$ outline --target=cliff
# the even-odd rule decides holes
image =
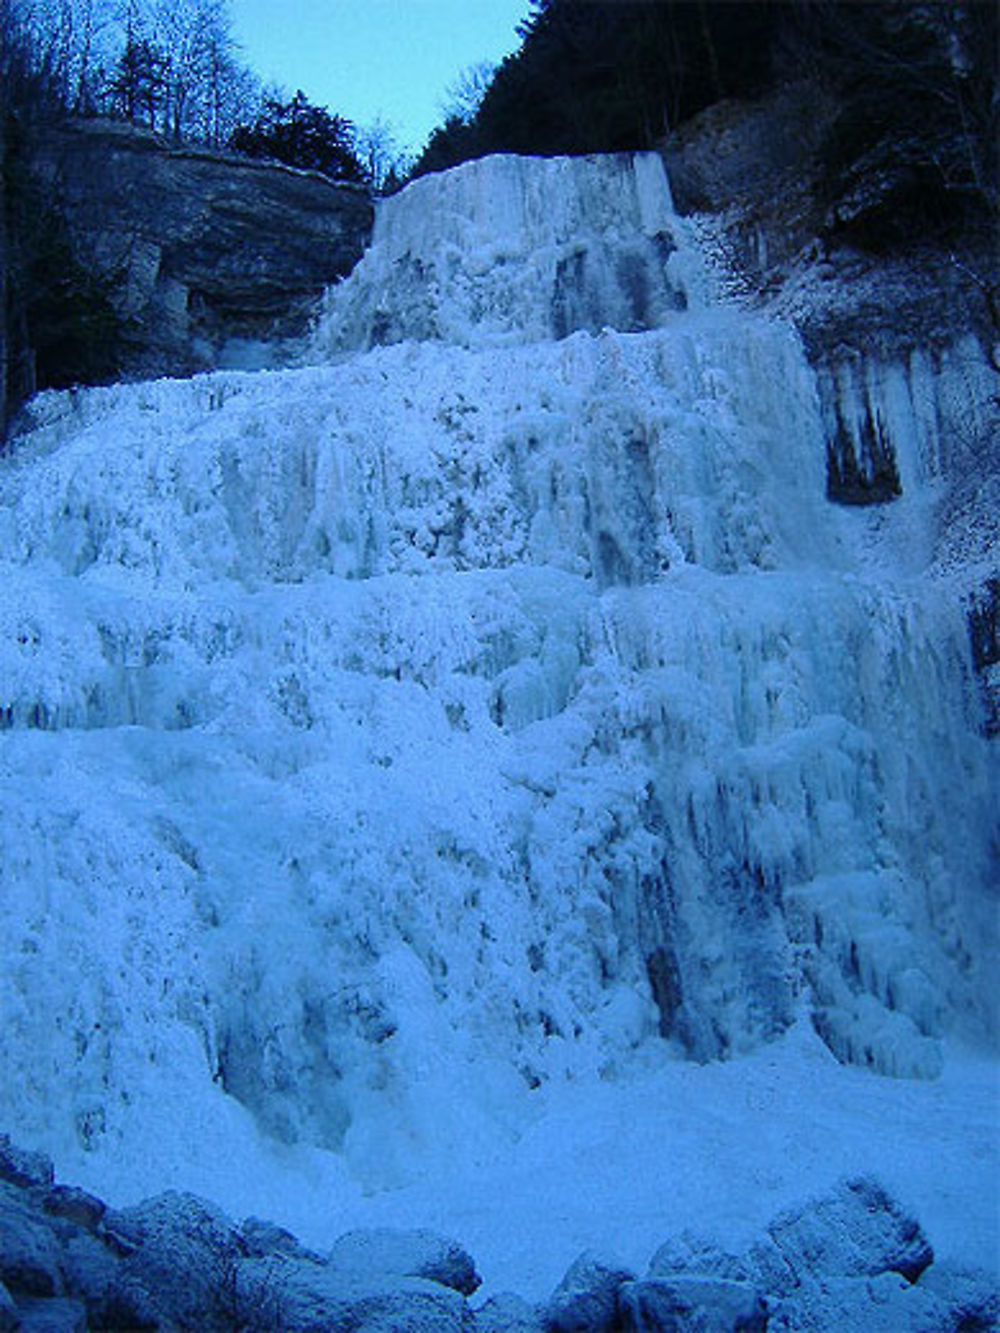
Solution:
[[[372,203],[364,187],[333,182],[318,174],[205,150],[170,146],[149,131],[100,119],[33,125],[17,136],[15,177],[21,189],[14,211],[22,232],[21,259],[30,268],[27,299],[37,303],[41,290],[62,280],[65,264],[86,275],[88,312],[106,298],[103,342],[116,341],[114,364],[71,374],[57,344],[46,357],[45,337],[8,334],[22,364],[9,389],[16,400],[38,387],[119,376],[129,378],[185,374],[251,355],[243,343],[294,337],[305,332],[313,302],[327,286],[352,269],[372,227]]]
[[[915,179],[902,142],[883,145],[883,161],[863,163],[847,172],[833,169],[830,145],[844,112],[842,102],[814,79],[785,84],[756,99],[719,101],[685,123],[664,142],[663,152],[679,212],[709,220],[726,292],[796,323],[813,364],[828,362],[847,346],[861,346],[888,355],[950,344],[959,329],[973,332],[987,349],[1000,335],[988,290],[995,265],[995,215],[990,211],[985,188],[981,197],[955,192],[966,206],[951,217],[941,218],[940,186]]]
[[[875,508],[881,532],[897,531],[897,553],[950,578],[967,609],[973,655],[984,695],[987,731],[996,732],[1000,693],[995,655],[980,649],[995,594],[1000,544],[1000,311],[996,264],[996,211],[989,188],[952,194],[924,178],[902,140],[892,140],[844,173],[831,169],[830,148],[844,115],[843,104],[816,80],[803,79],[755,99],[719,101],[679,128],[662,146],[677,207],[706,243],[718,295],[747,309],[794,322],[816,374],[826,434],[828,498],[845,506]],[[904,520],[905,500],[930,486],[937,497],[924,518]]]

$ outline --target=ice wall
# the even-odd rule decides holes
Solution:
[[[327,342],[358,341],[358,311],[383,303],[387,257],[449,253],[451,268],[425,272],[426,291],[455,329],[302,369],[42,396],[0,472],[0,865],[6,917],[0,971],[0,1118],[54,1150],[113,1154],[170,1116],[198,1126],[206,1142],[240,1141],[247,1109],[271,1136],[336,1148],[370,1186],[393,1184],[429,1157],[481,1152],[529,1114],[532,1088],[557,1078],[624,1077],[633,1062],[735,1055],[777,1035],[805,1010],[837,1056],[895,1075],[934,1075],[947,1033],[995,1041],[997,755],[983,736],[960,605],[872,529],[877,519],[828,504],[823,401],[792,329],[732,311],[665,309],[650,329],[556,332],[550,300],[506,283],[553,221],[556,251],[580,232],[628,255],[674,222],[655,160],[491,162],[418,183],[386,209],[371,256],[331,300]],[[506,291],[474,319],[471,292],[495,281]]]
[[[319,353],[361,349],[413,339],[478,345],[559,339],[578,329],[596,333],[606,326],[629,332],[664,325],[673,314],[702,302],[704,281],[682,219],[674,214],[664,168],[658,155],[625,155],[596,158],[528,159],[505,155],[469,162],[441,175],[418,180],[400,194],[380,202],[372,244],[351,280],[330,289],[314,338]]]

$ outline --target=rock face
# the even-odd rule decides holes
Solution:
[[[1000,561],[1000,340],[995,287],[995,228],[976,213],[948,232],[917,224],[902,210],[886,171],[836,178],[826,157],[842,107],[815,82],[805,80],[750,102],[720,101],[677,129],[663,150],[677,207],[707,242],[719,296],[795,323],[817,377],[826,441],[828,498],[841,505],[873,509],[872,523],[909,531],[901,544],[914,563],[952,581],[956,603],[964,603],[983,695],[982,731],[996,736],[1000,709],[995,662],[989,662],[991,589]],[[910,502],[921,491],[934,491],[936,503],[921,510]],[[901,150],[894,171],[905,177],[908,157]]]
[[[665,144],[664,155],[678,212],[701,216],[720,241],[720,252],[729,258],[728,270],[718,276],[737,294],[795,321],[814,364],[836,359],[838,352],[857,345],[885,356],[918,347],[948,346],[958,328],[975,330],[987,341],[996,336],[984,290],[976,278],[991,271],[989,239],[973,227],[947,238],[907,231],[901,219],[894,219],[892,201],[875,195],[865,201],[850,194],[849,184],[834,177],[827,160],[828,145],[842,107],[814,81],[807,80],[780,88],[753,102],[720,101],[679,127]],[[862,208],[885,227],[888,237],[880,244],[852,226]]]
[[[947,239],[907,234],[905,221],[894,218],[892,203],[878,196],[861,200],[832,178],[824,156],[840,111],[837,103],[814,82],[806,81],[779,89],[753,103],[721,101],[686,123],[667,141],[665,157],[678,211],[698,216],[718,260],[716,279],[726,295],[795,322],[818,377],[828,423],[828,495],[849,506],[879,504],[897,498],[905,488],[889,427],[883,386],[899,366],[905,375],[915,352],[928,359],[936,373],[962,335],[971,333],[980,344],[979,360],[987,364],[998,332],[984,277],[992,273],[991,239],[974,227]],[[880,246],[853,225],[862,214],[877,219],[892,239]],[[983,449],[990,436],[989,424],[976,421],[970,446]],[[960,417],[946,429],[971,433]]]
[[[365,187],[331,181],[318,174],[199,149],[170,147],[149,131],[113,122],[88,119],[35,129],[30,154],[32,170],[65,219],[74,254],[98,273],[114,280],[116,311],[127,323],[126,375],[181,374],[218,365],[231,354],[233,341],[292,338],[305,330],[313,303],[327,286],[351,270],[371,231],[372,203]]]

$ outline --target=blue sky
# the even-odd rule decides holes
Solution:
[[[515,27],[530,11],[530,0],[285,0],[230,0],[234,29],[246,63],[266,81],[280,83],[291,93],[300,87],[312,102],[325,106],[363,126],[380,116],[392,124],[401,142],[418,149],[441,118],[440,107],[448,87],[462,70],[482,60],[498,61],[518,45]]]

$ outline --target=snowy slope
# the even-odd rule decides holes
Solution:
[[[957,1044],[995,1045],[997,756],[981,734],[964,620],[948,581],[929,579],[944,467],[921,422],[949,423],[984,378],[930,362],[866,390],[886,422],[907,484],[894,509],[847,515],[824,499],[830,386],[817,386],[792,328],[714,305],[655,157],[562,161],[491,159],[415,185],[383,206],[373,247],[352,278],[330,294],[307,367],[42,396],[0,472],[0,880],[5,914],[0,972],[0,1123],[55,1155],[65,1173],[126,1194],[183,1181],[235,1209],[276,1214],[320,1237],[385,1206],[493,1239],[513,1281],[517,1208],[471,1215],[467,1183],[491,1160],[499,1183],[549,1154],[552,1191],[571,1164],[583,1198],[559,1204],[563,1234],[585,1241],[617,1189],[630,1196],[662,1122],[647,1109],[662,1095],[664,1152],[689,1162],[688,1214],[708,1187],[719,1227],[787,1197],[800,1178],[882,1152],[895,1179],[930,1201],[953,1248],[996,1243],[992,1201],[978,1181],[998,1150],[986,1127],[994,1066],[956,1061]],[[759,1115],[719,1113],[770,1062],[772,1097],[796,1089],[762,1147]],[[801,1131],[800,1120],[833,1105],[844,1129],[836,1152]],[[615,1118],[635,1126],[637,1149],[601,1164]],[[663,1176],[652,1174],[634,1237],[654,1229]],[[966,1178],[976,1203],[943,1206],[939,1185]],[[885,1081],[837,1066],[811,1029],[839,1060],[934,1084]],[[856,1098],[879,1108],[864,1135],[849,1128]],[[733,1173],[741,1141],[756,1136],[748,1174]],[[699,1165],[698,1115],[719,1155]],[[924,1107],[945,1118],[939,1139],[927,1140]],[[444,1172],[445,1203],[428,1204],[428,1184]],[[526,1283],[550,1275],[522,1253]]]

